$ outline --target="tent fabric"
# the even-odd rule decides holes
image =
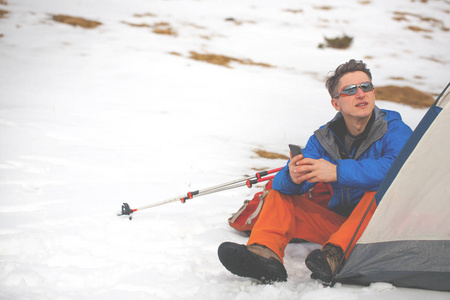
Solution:
[[[422,137],[429,127],[430,125],[435,119],[442,109],[434,104],[428,111],[417,127],[412,135],[404,146],[402,150],[392,165],[384,180],[377,191],[375,198],[378,206],[385,193],[397,175],[400,169],[408,158],[411,153],[415,148],[418,142]]]
[[[444,291],[449,291],[450,273],[448,269],[449,253],[450,241],[404,241],[356,245],[349,259],[339,277],[339,282],[346,283],[365,285],[375,282],[388,282],[399,287],[419,288],[426,289]]]
[[[424,134],[428,129],[430,125],[435,119],[442,109],[444,107],[450,102],[450,89],[448,85],[441,94],[436,101],[429,109],[423,118],[414,131],[414,132],[403,148],[399,154],[397,158],[393,163],[389,171],[384,180],[381,184],[376,194],[377,206],[381,199],[395,177],[396,177],[399,170],[408,158],[410,154],[415,148],[418,142]]]
[[[392,283],[397,286],[450,291],[450,173],[448,169],[450,165],[450,89],[449,84],[437,101],[430,108],[393,164],[375,197],[379,205],[365,231],[357,243],[348,260],[336,277],[336,281],[366,285],[379,281]]]

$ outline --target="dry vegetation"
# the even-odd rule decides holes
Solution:
[[[242,23],[255,24],[255,22],[254,21],[238,20],[234,19],[236,18],[229,17],[231,18],[227,18],[224,20],[228,22],[232,22],[236,25],[239,25],[237,26],[244,24]]]
[[[174,31],[169,22],[159,22],[155,23],[152,25],[145,23],[137,23],[121,22],[123,23],[133,27],[148,28],[152,28],[153,30],[152,31],[157,34],[161,34],[175,36],[177,35],[176,31]]]
[[[415,89],[407,86],[403,87],[395,86],[390,85],[390,86],[375,87],[376,95],[376,99],[382,100],[386,100],[406,104],[418,108],[426,108],[432,105],[435,99],[430,95]]]
[[[266,68],[272,67],[271,65],[264,63],[256,63],[249,59],[238,59],[230,57],[224,55],[210,54],[212,53],[204,54],[200,54],[196,52],[191,51],[190,54],[190,58],[196,60],[206,62],[231,68],[229,64],[233,62],[235,62],[246,65],[252,65],[257,66],[268,67]]]
[[[76,17],[65,15],[54,15],[53,14],[52,19],[57,22],[67,24],[73,26],[79,26],[86,29],[90,29],[95,28],[102,24],[102,23],[95,21],[85,19],[80,17]]]
[[[260,157],[270,159],[281,159],[285,160],[289,159],[289,157],[285,155],[277,153],[271,152],[266,151],[261,149],[256,149],[258,150],[254,150],[255,154],[256,154]]]
[[[6,16],[9,12],[9,11],[1,9],[0,10],[0,19],[3,18],[7,17]]]
[[[297,13],[303,13],[303,9],[286,9],[283,11],[296,14]]]
[[[314,7],[315,9],[324,10],[330,10],[333,8],[330,6],[320,6],[318,7]]]
[[[433,28],[434,27],[441,29],[441,30],[446,32],[450,30],[449,28],[445,27],[445,25],[443,21],[435,18],[429,17],[424,17],[419,14],[409,13],[405,12],[401,12],[395,11],[393,19],[397,21],[401,21],[410,22],[410,19],[430,24]],[[415,25],[410,25],[406,28],[417,32],[432,32],[432,30],[423,28]]]
[[[155,23],[153,26],[153,32],[157,34],[162,34],[167,35],[176,36],[177,34],[173,29],[169,23],[165,22],[158,22],[160,23]]]
[[[318,47],[321,48],[330,47],[328,48],[342,49],[346,49],[350,47],[353,40],[353,37],[352,37],[345,35],[341,36],[343,37],[330,38],[324,37],[326,43],[324,44],[319,44]]]
[[[148,17],[156,17],[156,15],[151,13],[145,13],[141,14],[134,14],[134,16],[139,18]]]
[[[135,27],[148,28],[152,27],[152,26],[146,23],[131,23],[123,21],[122,23],[126,24],[130,26]]]
[[[0,10],[0,19],[7,17],[5,16],[10,12],[2,9],[0,9]],[[2,0],[0,0],[0,5],[7,5],[8,3],[6,1]],[[0,38],[3,38],[4,36],[5,35],[0,33]]]
[[[5,17],[9,12],[5,10],[0,9],[0,19],[2,18],[6,18]],[[7,2],[3,0],[0,0],[0,4],[3,5],[7,5]],[[3,36],[5,35],[0,33],[0,38],[5,37]]]

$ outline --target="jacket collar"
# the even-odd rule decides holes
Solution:
[[[346,131],[344,119],[340,111],[338,112],[333,119],[324,126],[314,132],[315,135],[322,146],[329,155],[335,160],[341,159],[341,155],[343,144],[343,137]],[[375,107],[372,116],[363,133],[357,137],[363,139],[354,156],[355,160],[377,140],[381,138],[387,131],[387,122],[385,119],[386,113],[376,106]]]

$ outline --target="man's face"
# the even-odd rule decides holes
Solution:
[[[371,114],[375,106],[375,94],[374,90],[365,92],[359,87],[358,87],[355,95],[345,95],[343,94],[338,97],[331,100],[333,106],[336,110],[341,112],[346,121],[367,119]],[[367,74],[361,71],[355,71],[357,72],[348,73],[341,77],[338,88],[339,92],[343,88],[349,85],[358,85],[364,82],[371,82]]]

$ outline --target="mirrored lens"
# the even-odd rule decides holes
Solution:
[[[354,95],[356,93],[357,89],[357,85],[350,85],[345,87],[344,87],[342,91],[342,94],[349,95]]]
[[[368,92],[372,90],[373,88],[373,87],[372,83],[368,82],[365,82],[360,84],[361,89],[365,92]]]
[[[346,95],[352,95],[356,94],[358,87],[362,87],[361,88],[364,92],[368,92],[372,90],[374,88],[372,83],[370,82],[365,82],[358,85],[350,85],[343,88],[341,94]]]

